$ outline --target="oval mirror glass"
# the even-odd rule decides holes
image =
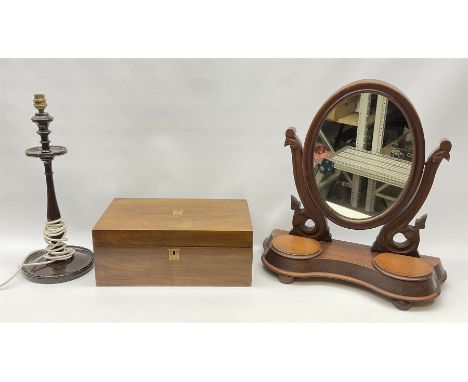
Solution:
[[[407,183],[413,160],[413,137],[411,129],[400,109],[385,96],[375,93],[359,93],[347,97],[336,104],[328,114],[317,135],[314,144],[313,170],[319,193],[329,207],[338,214],[349,219],[364,220],[381,214],[391,207],[399,197]]]

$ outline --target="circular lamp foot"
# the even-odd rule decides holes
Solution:
[[[60,261],[45,265],[27,266],[23,266],[21,271],[23,275],[27,280],[38,283],[47,284],[51,284],[65,282],[73,280],[82,276],[89,272],[94,267],[94,257],[93,252],[83,247],[77,246],[68,246],[75,250],[72,258],[68,260]],[[45,253],[45,250],[39,250],[32,253],[27,258],[25,262],[30,263],[41,260],[38,259]]]

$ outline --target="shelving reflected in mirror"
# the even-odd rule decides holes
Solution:
[[[382,94],[361,92],[344,98],[330,111],[322,124],[314,142],[313,165],[314,176],[320,194],[330,208],[340,215],[348,219],[365,220],[381,214],[390,208],[399,197],[407,183],[413,160],[413,136],[411,128],[401,110]]]

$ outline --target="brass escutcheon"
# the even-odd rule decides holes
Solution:
[[[180,257],[180,249],[169,248],[168,251],[168,257],[169,261],[179,261]]]

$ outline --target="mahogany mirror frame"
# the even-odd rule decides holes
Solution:
[[[303,174],[305,174],[307,187],[318,208],[328,219],[341,226],[352,229],[360,230],[374,228],[385,224],[393,219],[410,203],[421,180],[425,162],[425,146],[424,135],[420,119],[414,107],[406,95],[394,86],[383,81],[375,80],[361,80],[349,84],[343,87],[330,96],[317,112],[310,126],[305,140],[304,147]],[[413,160],[408,180],[394,204],[385,211],[367,219],[351,219],[339,214],[326,203],[320,194],[314,177],[313,164],[313,155],[316,138],[326,118],[337,104],[349,97],[362,93],[372,93],[384,96],[399,108],[405,118],[412,133],[413,141]]]

